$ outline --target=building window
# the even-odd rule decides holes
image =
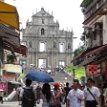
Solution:
[[[45,31],[43,27],[41,30],[41,35],[45,35]]]
[[[65,62],[63,61],[59,61],[59,66],[65,66]]]
[[[29,45],[29,47],[32,48],[32,42],[30,40]]]
[[[44,24],[44,19],[42,19],[42,24]]]
[[[44,52],[46,49],[46,44],[44,42],[40,42],[39,47],[40,52]]]
[[[71,45],[72,44],[68,43],[68,49],[71,49]]]
[[[93,39],[96,40],[96,34],[98,33],[94,32],[93,33]]]
[[[64,43],[59,43],[59,52],[62,52],[60,53],[64,52]]]
[[[56,42],[53,42],[53,48],[54,48],[58,47],[56,46]]]
[[[38,64],[38,68],[42,69],[45,68],[46,68],[46,59],[39,59]]]

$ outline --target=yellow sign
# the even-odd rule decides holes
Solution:
[[[22,73],[22,69],[21,65],[8,64],[4,64],[4,66],[3,70],[5,70],[7,72],[18,73]]]

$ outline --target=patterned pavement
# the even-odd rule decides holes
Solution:
[[[17,102],[4,102],[2,105],[0,102],[0,107],[21,107],[21,105],[18,105],[20,104],[16,101]],[[38,105],[35,107],[42,107],[42,99],[40,104],[36,104]],[[64,107],[65,107],[65,105],[61,106]]]

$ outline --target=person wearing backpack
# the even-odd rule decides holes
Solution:
[[[65,102],[63,103],[66,103],[67,97],[68,94],[71,89],[71,87],[69,87],[69,83],[67,81],[66,83],[66,87],[64,87],[65,95]]]
[[[22,107],[34,107],[35,105],[35,96],[34,91],[32,86],[31,88],[31,85],[32,81],[28,79],[26,79],[26,87],[23,88],[23,90],[21,90],[20,95],[22,102]]]

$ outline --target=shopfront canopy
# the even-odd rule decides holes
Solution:
[[[7,43],[11,44],[16,47],[20,47],[20,33],[16,31],[15,30],[8,27],[6,25],[0,24],[0,39],[4,40],[3,41],[3,42],[7,42]]]
[[[87,50],[75,57],[74,58],[74,59],[70,61],[73,62],[81,58],[83,58],[87,56],[93,55],[98,53],[102,53],[103,55],[103,51],[106,51],[107,49],[107,44],[104,45],[90,49]],[[93,57],[92,57],[88,58],[89,59],[82,61],[84,62],[80,62],[82,63],[77,66],[80,66],[87,65],[87,64],[92,62],[93,61],[94,61]]]
[[[102,51],[107,49],[107,44],[102,46],[101,46],[93,50],[86,53],[85,56],[92,55],[98,52],[102,52]]]
[[[23,56],[27,56],[27,47],[23,45],[19,45],[21,46],[17,48],[14,48],[14,52],[16,52],[23,55]]]
[[[27,47],[23,45],[20,45],[20,47],[14,47],[13,45],[6,42],[4,42],[3,45],[4,49],[9,50],[13,52],[14,52],[24,55],[22,56],[27,56]]]
[[[18,13],[16,7],[15,7],[11,5],[0,1],[0,24],[8,25],[9,26],[18,30],[19,30],[19,18]]]

